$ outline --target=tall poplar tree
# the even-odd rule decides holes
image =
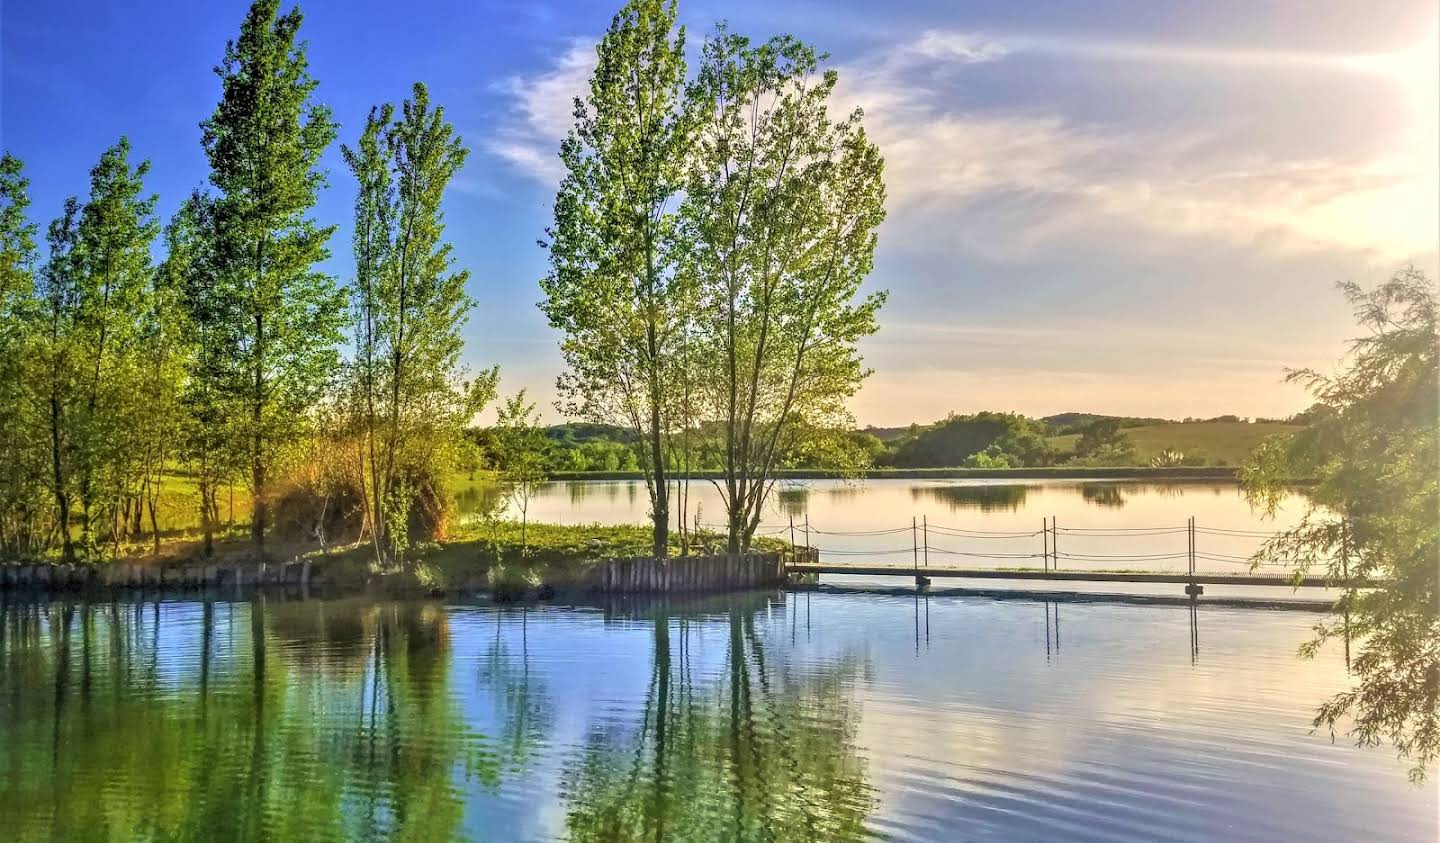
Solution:
[[[160,229],[154,215],[156,196],[145,196],[143,180],[149,169],[149,161],[129,164],[130,142],[124,138],[104,152],[91,174],[91,192],[79,216],[75,257],[76,290],[74,340],[84,365],[79,373],[77,411],[70,420],[74,438],[77,489],[82,509],[82,541],[92,550],[97,517],[109,520],[108,539],[114,544],[125,532],[130,518],[138,514],[138,440],[149,417],[136,356],[147,339],[143,333],[152,291],[151,245]]]
[[[877,331],[876,313],[884,300],[883,292],[860,297],[860,287],[873,266],[877,228],[884,217],[883,161],[863,130],[860,111],[832,120],[830,98],[838,79],[812,48],[786,35],[756,45],[721,28],[704,45],[701,68],[690,94],[699,122],[681,216],[687,273],[693,274],[699,293],[694,313],[698,363],[692,374],[702,418],[722,437],[723,479],[717,482],[726,511],[730,552],[747,549],[762,515],[782,455],[824,430],[846,431],[854,425],[845,405],[868,374],[857,351],[858,340]]]
[[[179,450],[196,475],[203,554],[209,557],[213,552],[214,534],[219,521],[217,495],[220,484],[233,475],[234,456],[231,393],[227,388],[236,374],[227,350],[234,346],[232,334],[236,324],[236,303],[219,281],[216,260],[217,233],[214,201],[207,195],[197,190],[182,205],[165,230],[167,255],[158,272],[158,286],[170,292],[176,300],[183,341],[179,356],[185,368],[179,401],[183,408]]]
[[[684,29],[677,28],[675,0],[632,0],[616,15],[597,48],[598,62],[585,97],[575,102],[576,124],[560,150],[566,172],[555,199],[553,224],[547,231],[551,267],[541,286],[547,298],[541,306],[552,326],[563,331],[562,352],[569,369],[559,382],[564,412],[627,426],[635,432],[651,503],[654,554],[661,558],[668,552],[669,494],[666,461],[667,439],[676,429],[673,394],[690,294],[677,268],[681,252],[676,243],[676,211],[682,193],[692,121],[685,107]]]
[[[45,540],[44,462],[43,440],[35,406],[27,393],[27,385],[34,371],[31,356],[35,312],[36,226],[27,219],[29,183],[19,159],[7,153],[0,157],[0,557],[20,558],[40,552]]]
[[[466,424],[494,396],[497,374],[493,368],[466,383],[459,361],[463,345],[459,332],[473,303],[463,289],[470,273],[453,268],[452,246],[444,241],[443,196],[468,151],[439,107],[431,107],[427,87],[417,82],[399,114],[388,104],[371,111],[357,147],[341,150],[359,185],[355,207],[354,250],[357,270],[351,294],[356,351],[351,367],[352,416],[358,434],[368,527],[379,562],[402,557],[413,507],[439,502],[445,478],[453,468]]]
[[[227,382],[238,409],[237,428],[246,446],[253,502],[251,532],[256,551],[263,551],[267,523],[270,474],[284,448],[301,436],[307,415],[323,392],[337,362],[336,349],[344,319],[344,300],[333,279],[315,268],[328,254],[326,243],[335,227],[321,227],[308,217],[327,178],[318,161],[338,131],[328,108],[311,101],[317,82],[310,76],[304,42],[297,40],[302,17],[298,8],[279,14],[279,0],[255,0],[217,70],[223,94],[213,116],[202,124],[204,145],[211,167],[211,181],[219,192],[215,205],[217,225],[216,262],[221,284],[235,305],[229,330],[237,376]]]
[[[52,221],[47,228],[48,259],[40,274],[39,295],[40,311],[36,318],[39,336],[37,342],[42,370],[34,385],[37,401],[43,405],[48,455],[47,479],[54,506],[63,562],[72,563],[76,558],[72,527],[73,484],[71,468],[74,461],[71,426],[82,360],[76,337],[80,283],[76,255],[80,206],[78,199],[71,197],[66,200],[61,216]]]

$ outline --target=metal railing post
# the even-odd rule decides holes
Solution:
[[[1058,571],[1058,527],[1056,517],[1051,515],[1051,538],[1050,542],[1051,548],[1052,562],[1051,571]]]
[[[928,514],[922,516],[922,525],[924,545],[924,564],[928,569]]]
[[[912,559],[913,567],[918,577],[919,560],[918,539],[916,519],[912,515]]]

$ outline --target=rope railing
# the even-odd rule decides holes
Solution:
[[[1043,560],[1044,570],[1059,570],[1063,562],[1081,567],[1108,563],[1120,568],[1145,563],[1175,563],[1183,560],[1190,575],[1197,575],[1196,562],[1200,560],[1227,565],[1255,567],[1292,567],[1297,560],[1257,559],[1255,555],[1241,555],[1215,550],[1201,550],[1197,545],[1197,536],[1214,536],[1226,540],[1267,540],[1279,534],[1250,529],[1199,526],[1192,517],[1186,524],[1108,527],[1060,527],[1053,516],[1043,519],[1041,530],[998,530],[976,529],[915,518],[910,525],[864,530],[824,529],[808,522],[808,515],[803,523],[761,524],[756,534],[789,536],[796,545],[802,544],[827,555],[850,557],[906,557],[918,574],[922,566],[928,566],[930,553],[952,558],[1006,560]],[[1158,548],[1141,552],[1098,552],[1085,550],[1087,540],[1100,539],[1112,540],[1176,536],[1184,534],[1188,544],[1183,550]],[[982,546],[967,550],[943,539],[980,542],[1033,540],[1041,537],[1041,552],[1013,550],[1014,544],[994,551]],[[863,546],[873,540],[877,545],[907,533],[911,534],[912,546]],[[1060,550],[1061,538],[1080,544]]]

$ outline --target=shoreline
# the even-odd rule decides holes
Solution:
[[[931,468],[871,468],[855,474],[823,469],[785,469],[772,472],[779,479],[801,480],[846,479],[1094,479],[1117,480],[1165,480],[1173,482],[1238,482],[1238,467],[1231,466],[1131,467],[1076,467],[1057,466],[999,469],[953,467]],[[643,480],[645,476],[641,471],[556,471],[546,474],[550,481],[588,481]],[[689,474],[691,480],[723,479],[724,473],[717,471],[696,471]]]

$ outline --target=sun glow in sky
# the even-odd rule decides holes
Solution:
[[[1433,0],[1170,4],[1102,2],[1068,5],[925,0],[879,5],[858,1],[680,2],[692,52],[716,19],[756,38],[788,31],[831,53],[843,106],[859,105],[885,157],[889,205],[871,285],[891,291],[879,334],[863,346],[874,375],[852,405],[860,424],[894,425],[987,408],[1038,414],[1074,410],[1169,416],[1286,415],[1308,404],[1303,392],[1280,383],[1285,366],[1333,366],[1353,328],[1335,281],[1376,282],[1409,263],[1434,276],[1440,259],[1440,38]],[[561,369],[557,340],[535,307],[545,256],[537,246],[558,176],[557,148],[594,60],[593,46],[619,2],[519,3],[443,0],[403,17],[382,0],[308,1],[304,29],[321,100],[332,107],[351,143],[371,103],[402,98],[414,78],[426,81],[473,151],[447,206],[449,230],[479,306],[466,333],[469,364],[501,364],[506,390],[526,385],[544,397]],[[244,14],[244,0],[198,4],[166,0],[122,6],[94,1],[59,27],[42,4],[3,4],[0,20],[0,143],[26,160],[38,222],[55,216],[65,196],[86,189],[86,174],[101,150],[124,132],[154,165],[149,182],[165,216],[206,176],[197,127],[219,95],[211,69]],[[335,150],[325,159],[332,179],[317,214],[339,226],[327,270],[348,280],[352,181]]]

